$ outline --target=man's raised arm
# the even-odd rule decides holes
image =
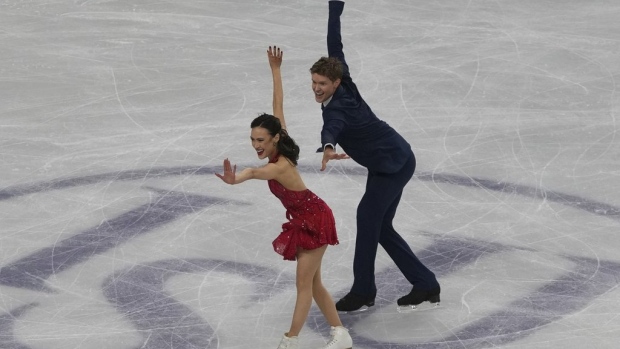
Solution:
[[[327,45],[329,57],[336,57],[341,61],[343,70],[343,77],[349,77],[350,75],[348,66],[345,60],[341,35],[341,26],[340,17],[343,11],[344,5],[344,1],[336,0],[329,0],[329,14],[327,36]]]

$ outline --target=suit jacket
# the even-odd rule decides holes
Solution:
[[[412,154],[411,146],[401,135],[385,122],[377,117],[361,96],[350,75],[349,68],[345,59],[341,40],[340,19],[345,2],[337,1],[330,1],[327,40],[328,52],[330,57],[336,57],[341,61],[343,68],[343,76],[340,84],[328,105],[322,108],[323,126],[321,133],[321,142],[323,146],[328,143],[340,145],[345,152],[355,161],[370,171],[380,173],[394,173],[401,169],[404,164]]]

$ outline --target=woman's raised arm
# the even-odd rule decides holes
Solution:
[[[283,129],[286,129],[283,110],[283,90],[281,74],[280,67],[281,67],[283,52],[281,49],[275,46],[270,46],[267,52],[270,67],[271,67],[273,82],[273,115],[279,119]]]

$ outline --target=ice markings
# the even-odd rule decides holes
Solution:
[[[533,334],[541,328],[566,316],[586,308],[592,301],[620,285],[620,263],[611,261],[569,256],[563,257],[575,264],[574,269],[554,279],[523,297],[510,303],[501,310],[490,314],[464,327],[454,330],[452,335],[420,343],[395,343],[372,339],[354,331],[356,322],[364,320],[364,316],[342,316],[342,322],[349,327],[355,343],[362,346],[379,349],[408,348],[434,349],[461,348],[492,348],[513,343]],[[502,253],[517,249],[509,246],[470,239],[443,237],[438,239],[427,249],[417,255],[441,278],[471,264],[475,260],[487,254]],[[395,285],[389,284],[402,278],[397,269],[388,269],[376,276],[378,285],[390,285],[377,291],[382,296],[377,298],[375,307],[395,305],[394,300],[410,289],[404,281]],[[315,331],[325,331],[325,328],[316,326]],[[320,316],[319,312],[313,312],[313,316]]]
[[[18,318],[28,310],[36,306],[36,304],[28,304],[19,307],[6,314],[0,315],[0,348],[23,349],[33,349],[29,347],[18,342],[15,338],[13,331],[15,320]]]
[[[143,348],[177,348],[182,349],[219,347],[218,339],[208,322],[164,291],[166,280],[180,273],[196,273],[215,270],[243,276],[253,281],[257,290],[242,307],[249,307],[252,303],[272,296],[275,292],[294,287],[294,280],[286,278],[272,270],[253,265],[229,261],[204,259],[182,260],[173,259],[159,261],[119,271],[106,278],[103,287],[105,296],[144,336]],[[451,332],[447,336],[423,343],[402,344],[367,338],[359,333],[352,332],[358,345],[376,348],[448,348],[456,347],[481,348],[494,347],[517,341],[532,334],[546,325],[585,308],[591,301],[620,285],[620,263],[581,257],[561,256],[575,265],[574,269],[551,279],[545,284],[519,299],[509,302],[501,309]],[[136,208],[49,247],[26,256],[0,269],[0,285],[51,292],[45,281],[52,275],[85,262],[89,259],[183,216],[231,200],[181,192],[174,192],[149,188],[156,194],[150,203]],[[616,220],[620,219],[620,208],[585,198],[513,183],[448,174],[418,173],[416,178],[420,180],[520,195],[548,201]],[[511,246],[464,238],[428,234],[434,241],[428,248],[418,253],[419,257],[441,277],[454,273],[484,257],[518,249]],[[24,195],[110,181],[123,181],[172,176],[212,175],[218,168],[188,167],[153,168],[61,179],[8,187],[0,191],[0,200],[7,200]],[[409,285],[395,283],[397,270],[392,268],[379,273],[377,277],[382,297],[377,299],[377,306],[393,306],[392,302],[408,290]],[[30,349],[17,341],[12,334],[15,320],[37,304],[28,304],[0,317],[0,346],[15,349]],[[343,175],[365,175],[365,169],[336,167]],[[342,318],[346,326],[353,328],[359,317]],[[300,172],[318,173],[314,166],[301,165]],[[318,320],[309,322],[314,329],[324,332]],[[321,316],[316,311],[312,311],[311,317]],[[246,203],[231,201],[240,206]]]
[[[433,243],[425,249],[416,253],[419,259],[432,270],[434,271],[440,280],[451,273],[455,273],[484,257],[516,250],[530,250],[481,240],[448,236],[437,236],[429,233],[428,236],[434,239]],[[375,305],[370,311],[385,307],[392,307],[396,313],[396,299],[402,296],[410,291],[411,285],[403,279],[402,274],[394,266],[376,274],[376,281],[379,288],[377,293],[381,297],[377,297]],[[344,316],[340,319],[350,330],[356,344],[373,348],[451,348],[453,344],[436,342],[431,343],[401,344],[390,342],[385,342],[366,337],[361,333],[354,332],[355,323],[361,320],[365,317]],[[481,339],[485,339],[489,334],[489,329],[480,326],[480,328],[473,328],[473,333]],[[314,329],[318,332],[324,332],[327,328],[318,326]],[[316,311],[313,316],[321,316]],[[466,328],[464,331],[471,331]]]
[[[24,257],[0,269],[0,284],[9,286],[34,290],[52,292],[45,283],[50,276],[86,261],[93,256],[103,253],[149,231],[179,218],[184,215],[193,213],[206,207],[231,200],[180,192],[169,192],[150,189],[158,194],[151,203],[138,207],[104,223],[77,234],[54,245]]]
[[[294,278],[282,278],[282,274],[271,269],[239,262],[211,259],[192,259],[188,260],[175,259],[171,260],[162,260],[141,266],[118,271],[106,279],[103,284],[104,295],[117,309],[120,314],[124,314],[132,322],[145,340],[139,348],[144,349],[166,348],[193,349],[219,348],[220,344],[213,328],[190,308],[173,299],[165,290],[166,281],[172,277],[184,273],[206,273],[216,271],[242,276],[252,281],[256,286],[256,291],[247,304],[252,304],[277,292],[294,286]]]
[[[35,194],[53,190],[60,190],[103,182],[116,181],[123,181],[142,180],[148,178],[160,178],[174,176],[203,175],[207,174],[212,175],[220,167],[197,167],[186,166],[182,167],[165,167],[122,171],[106,173],[96,175],[64,178],[7,187],[0,191],[0,201],[7,200],[29,194]]]
[[[484,348],[495,347],[516,341],[532,334],[538,329],[565,316],[585,308],[591,301],[620,285],[620,263],[609,261],[602,261],[588,258],[568,257],[576,264],[576,269],[534,291],[526,298],[518,300],[509,305],[503,310],[490,315],[456,332],[452,337],[445,338],[446,343],[445,347],[449,347],[449,343],[466,343],[466,348]],[[424,345],[419,348],[438,348],[441,346],[428,346]]]
[[[515,193],[523,196],[545,200],[585,211],[593,214],[610,218],[620,220],[620,208],[604,203],[573,195],[553,191],[549,191],[534,187],[506,182],[447,174],[418,174],[417,178],[421,180],[442,183],[446,183],[466,187],[470,187],[507,193]]]

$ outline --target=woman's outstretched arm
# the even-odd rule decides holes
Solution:
[[[215,175],[226,183],[232,185],[241,183],[251,179],[256,179],[265,180],[276,179],[282,172],[282,166],[273,163],[269,163],[263,167],[253,168],[246,168],[238,173],[236,171],[236,165],[232,165],[228,159],[224,159],[223,166],[224,172],[221,174],[216,172]]]

